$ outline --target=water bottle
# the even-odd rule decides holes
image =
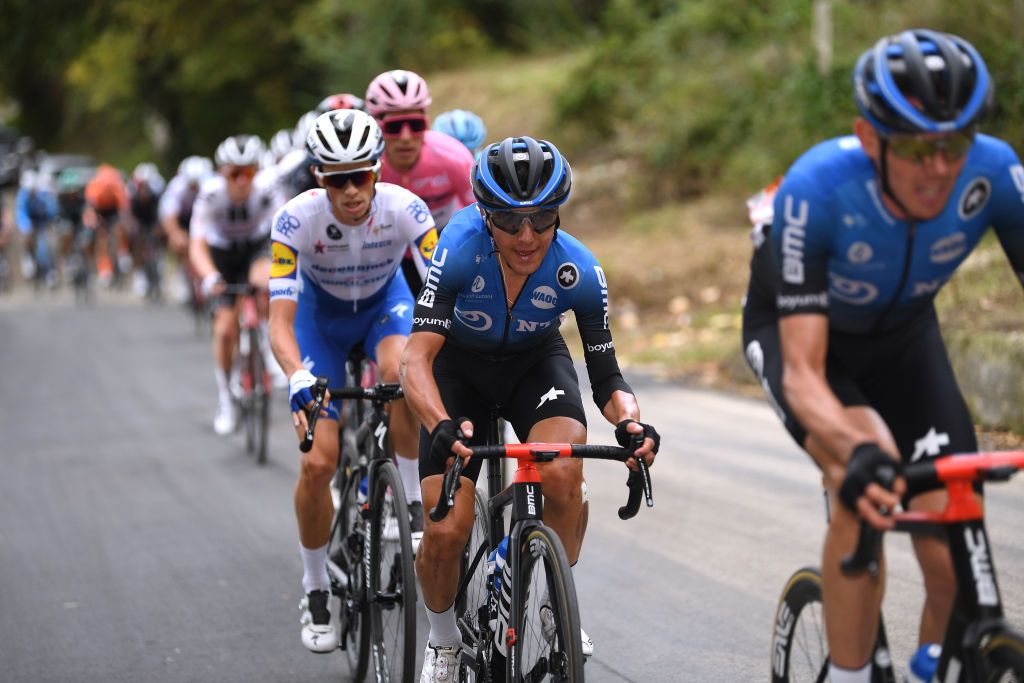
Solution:
[[[368,487],[368,476],[363,476],[359,484],[356,498],[357,504],[361,505],[365,503],[367,499]]]
[[[908,683],[930,683],[935,673],[942,649],[940,644],[933,643],[926,643],[917,650],[910,660],[909,667],[909,674]]]
[[[511,602],[511,576],[506,562],[509,539],[507,535],[488,556],[486,566],[487,585],[489,589],[490,599],[497,605],[497,620],[491,619],[488,624],[494,633],[495,644],[501,654],[507,655],[507,648],[505,642],[505,635],[508,628]]]

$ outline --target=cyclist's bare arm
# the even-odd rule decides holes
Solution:
[[[189,258],[197,274],[201,279],[218,272],[209,250],[209,246],[205,238],[200,236],[190,239],[189,248]]]
[[[418,420],[431,433],[440,421],[453,418],[447,414],[433,376],[433,366],[434,360],[445,342],[444,336],[431,332],[413,332],[409,337],[400,364],[400,376],[406,400]],[[454,445],[453,451],[463,457],[470,457],[472,452],[461,443]]]
[[[161,221],[161,225],[173,250],[180,252],[186,249],[189,242],[188,233],[179,226],[177,215],[171,215],[166,217]]]
[[[303,369],[300,351],[294,329],[294,320],[298,304],[292,300],[284,298],[275,298],[270,303],[269,326],[269,333],[271,348],[282,370],[289,377],[296,371]]]
[[[603,416],[613,425],[617,425],[624,420],[631,420],[640,423],[640,413],[636,398],[632,393],[616,389],[602,411]],[[644,445],[636,451],[636,456],[644,458],[648,465],[652,465],[656,454],[653,452],[654,442],[650,437],[644,439]],[[635,434],[641,434],[644,430],[638,423],[627,427],[628,431]],[[630,461],[627,465],[633,470],[637,466]]]

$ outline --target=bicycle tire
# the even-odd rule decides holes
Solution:
[[[1007,630],[990,635],[980,648],[983,661],[986,668],[983,680],[987,683],[1024,683],[1024,638],[1012,631]]]
[[[513,645],[515,656],[508,657],[506,664],[506,680],[512,683],[531,682],[581,683],[584,679],[580,621],[574,582],[565,550],[557,535],[548,526],[531,527],[521,538],[521,546],[511,568],[521,585],[520,604],[512,609],[511,622],[516,639]],[[542,614],[543,598],[547,594],[551,614],[546,617]],[[534,572],[539,564],[541,572]],[[513,671],[517,664],[519,671]]]
[[[412,683],[416,674],[416,583],[408,507],[398,469],[390,462],[384,462],[376,468],[373,493],[369,498],[371,514],[369,531],[370,555],[368,585],[368,604],[370,617],[372,653],[377,680]]]
[[[335,613],[338,617],[340,646],[345,653],[352,683],[362,683],[369,667],[370,632],[363,559],[363,545],[366,540],[366,526],[361,514],[362,504],[357,500],[359,484],[364,472],[357,465],[358,455],[351,447],[351,441],[343,438],[338,469],[339,503],[335,513],[328,549],[328,569],[332,586],[332,594],[337,600]]]
[[[257,464],[264,465],[267,461],[267,444],[270,414],[269,409],[270,405],[269,394],[269,376],[262,350],[262,333],[254,328],[250,333],[250,352],[252,356],[253,384],[253,404],[254,437],[255,443],[254,448]],[[255,347],[255,354],[251,351]]]
[[[464,642],[476,642],[478,650],[485,644],[481,642],[481,616],[487,614],[489,595],[486,564],[488,549],[492,546],[487,537],[490,526],[486,498],[480,490],[475,489],[475,514],[474,523],[460,563],[460,585],[472,563],[480,553],[479,559],[471,577],[456,597],[456,617]],[[461,661],[459,680],[465,683],[474,683],[478,680],[488,680],[490,677],[477,677],[476,668],[469,666],[464,655]]]
[[[256,376],[255,357],[252,345],[252,339],[247,339],[248,349],[243,352],[239,343],[239,365],[241,376],[241,397],[238,402],[241,420],[245,435],[245,449],[247,454],[251,455],[255,452],[256,442],[256,426],[254,405]],[[242,334],[247,334],[243,329]]]
[[[794,573],[788,581],[781,595],[776,612],[771,642],[771,679],[773,683],[796,683],[804,681],[821,682],[828,680],[829,653],[824,624],[822,600],[821,575],[815,567],[805,567]]]

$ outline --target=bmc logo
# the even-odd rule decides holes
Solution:
[[[444,248],[439,255],[435,250],[431,261],[431,265],[426,274],[424,281],[423,289],[417,303],[428,308],[432,308],[435,300],[437,288],[447,256],[447,248]]]
[[[795,214],[792,195],[787,195],[784,200],[784,212],[785,226],[782,232],[782,276],[785,281],[792,284],[803,284],[805,276],[803,263],[807,220],[808,222],[809,205],[806,200],[800,200]]]

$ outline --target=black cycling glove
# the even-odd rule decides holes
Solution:
[[[458,420],[444,419],[438,423],[430,434],[431,444],[431,458],[443,466],[447,463],[447,459],[456,456],[451,450],[455,443],[464,438],[458,427],[469,418],[459,418]]]
[[[627,431],[627,425],[637,421],[630,419],[626,419],[617,424],[615,430],[615,436],[616,440],[621,447],[626,448],[631,447],[633,437],[640,435],[635,435]],[[654,444],[653,449],[653,453],[658,453],[660,445],[660,436],[653,426],[641,422],[637,422],[643,429],[643,437],[652,439]]]
[[[855,447],[847,463],[845,476],[839,491],[840,500],[852,511],[857,512],[857,501],[864,493],[869,484],[876,483],[891,491],[896,477],[901,471],[901,464],[879,448],[877,444],[868,442]]]

